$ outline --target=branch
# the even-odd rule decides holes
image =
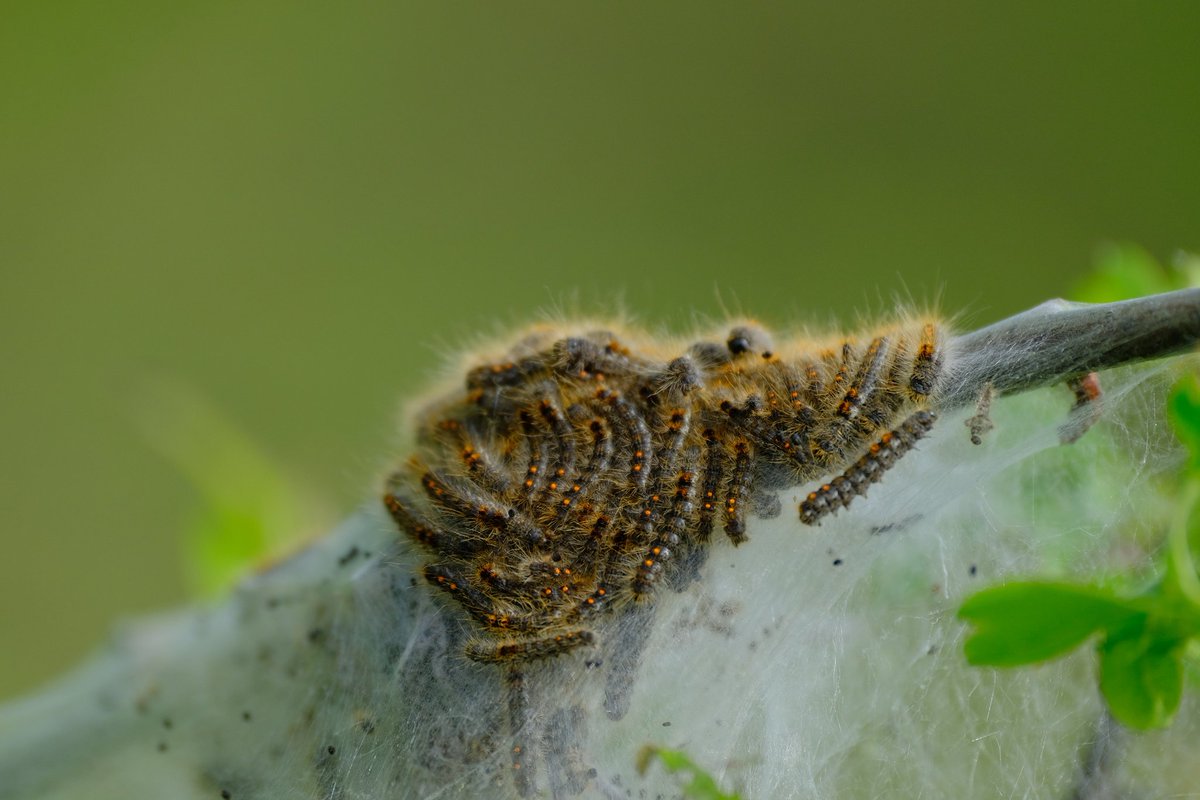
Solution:
[[[685,749],[696,763],[748,798],[882,794],[894,796],[1069,793],[1102,710],[1094,689],[1080,679],[1078,659],[1012,674],[985,674],[961,664],[960,628],[952,613],[964,593],[1060,549],[1103,567],[1114,552],[1115,518],[1154,504],[1145,464],[1171,461],[1166,451],[1131,459],[1110,436],[1087,436],[1070,450],[1072,468],[1090,479],[1054,482],[1054,493],[1038,493],[1048,474],[1031,455],[1054,444],[1039,435],[1053,429],[1061,402],[1046,397],[996,409],[1001,429],[982,449],[969,446],[963,426],[945,422],[854,509],[813,530],[802,530],[792,514],[755,521],[748,547],[717,544],[703,583],[684,593],[663,592],[625,717],[612,722],[586,659],[560,658],[529,667],[531,712],[547,723],[530,759],[543,765],[543,796],[620,797],[673,791],[668,775],[636,773],[636,753],[648,741]],[[500,672],[461,656],[472,630],[417,581],[419,559],[373,502],[321,541],[240,585],[226,601],[128,625],[89,664],[35,696],[0,708],[0,800],[44,798],[504,798],[513,791]],[[1181,352],[1200,339],[1200,291],[1190,291],[1095,307],[1053,302],[954,340],[936,404],[944,410],[970,405],[986,385],[1011,394],[1095,370]],[[1104,774],[1153,776],[1145,794],[1162,794],[1189,761],[1190,743],[1167,732],[1150,746],[1128,745]],[[1012,462],[1032,470],[1012,477]]]

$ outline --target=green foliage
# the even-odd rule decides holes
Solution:
[[[967,599],[958,615],[976,627],[963,648],[971,664],[1009,667],[1037,662],[1063,655],[1093,637],[1099,638],[1100,688],[1114,718],[1135,729],[1168,726],[1178,708],[1182,693],[1185,656],[1190,643],[1200,639],[1200,584],[1192,551],[1197,525],[1193,522],[1200,499],[1200,381],[1193,374],[1179,383],[1169,400],[1171,423],[1191,454],[1168,539],[1167,556],[1161,579],[1140,594],[1125,596],[1113,588],[1048,582],[1018,582],[988,589]]]
[[[1091,274],[1078,285],[1073,293],[1073,299],[1084,302],[1111,302],[1200,285],[1200,257],[1184,253],[1179,254],[1170,265],[1164,266],[1140,246],[1129,243],[1110,243],[1101,248],[1097,254],[1095,267]]]
[[[1193,378],[1179,383],[1168,399],[1169,416],[1176,434],[1186,446],[1190,455],[1188,470],[1193,473],[1200,472],[1200,382]]]
[[[657,760],[670,774],[681,774],[689,777],[688,781],[682,788],[684,797],[694,800],[741,800],[737,793],[726,793],[721,790],[715,780],[704,770],[693,762],[683,751],[666,749],[651,745],[645,745],[639,752],[637,759],[637,768],[639,773],[644,775],[653,761]]]
[[[1134,621],[1127,629],[1110,631],[1100,648],[1100,688],[1114,718],[1133,728],[1144,729],[1169,725],[1181,701],[1183,675],[1182,652],[1186,637],[1172,624],[1161,625],[1162,616],[1153,612]]]
[[[307,531],[321,531],[328,517],[311,492],[302,491],[276,463],[220,413],[193,392],[178,385],[163,383],[149,386],[140,421],[150,443],[178,468],[200,496],[200,502],[189,512],[185,540],[187,573],[194,593],[200,596],[218,596],[256,565],[284,550]]]
[[[971,663],[998,666],[1014,666],[1057,657],[1073,649],[1098,632],[1127,625],[1143,614],[1135,605],[1095,588],[1056,583],[1016,582],[978,593],[965,602],[958,615],[976,626],[975,634],[965,643],[966,656]]]

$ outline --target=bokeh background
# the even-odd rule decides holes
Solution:
[[[241,523],[312,536],[362,501],[394,447],[397,399],[420,390],[452,348],[549,308],[625,309],[639,319],[678,327],[740,309],[777,324],[877,313],[898,297],[934,302],[975,326],[1070,291],[1104,241],[1136,241],[1161,259],[1200,246],[1200,3],[593,3],[191,2],[0,2],[0,698],[27,690],[71,665],[106,638],[118,619],[185,602],[196,592],[189,533],[216,496]],[[228,494],[249,483],[271,497],[261,508]]]

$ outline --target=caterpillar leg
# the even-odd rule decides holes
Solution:
[[[923,410],[915,413],[903,422],[896,430],[881,437],[880,441],[872,445],[867,453],[843,473],[810,494],[799,506],[800,520],[807,525],[817,524],[821,518],[849,504],[854,497],[865,495],[867,486],[880,480],[884,472],[913,447],[918,440],[928,433],[937,417],[933,412]]]

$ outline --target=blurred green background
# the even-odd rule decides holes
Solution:
[[[396,403],[436,375],[443,354],[474,335],[573,302],[591,311],[622,305],[641,319],[681,327],[732,306],[776,323],[878,312],[897,296],[936,300],[974,326],[1069,291],[1104,240],[1136,240],[1160,258],[1200,245],[1200,3],[1106,4],[391,3],[387,2],[9,2],[0,3],[0,698],[26,690],[69,666],[106,637],[115,620],[187,600],[187,532],[204,500],[241,484],[233,464],[258,459],[303,488],[290,525],[311,536],[363,499],[395,445]]]

